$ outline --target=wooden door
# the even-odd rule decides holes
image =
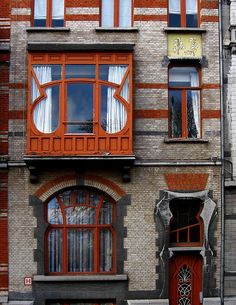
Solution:
[[[202,287],[202,258],[199,254],[187,253],[178,253],[173,256],[170,261],[169,268],[169,295],[170,305],[200,305],[202,297],[201,295]]]

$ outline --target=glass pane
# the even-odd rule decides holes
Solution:
[[[102,0],[102,27],[113,27],[114,25],[114,0]]]
[[[66,78],[90,78],[95,79],[96,76],[95,65],[66,65]]]
[[[180,5],[180,0],[169,0],[169,26],[172,27],[180,27],[181,25]]]
[[[52,26],[55,27],[63,27],[64,25],[64,0],[52,0]]]
[[[179,242],[188,242],[188,229],[184,229],[180,231],[179,231],[178,235],[179,233]]]
[[[34,19],[34,27],[46,27],[46,19]]]
[[[101,230],[100,233],[100,271],[103,272],[108,272],[113,270],[113,238],[112,234],[110,230]]]
[[[169,26],[172,27],[180,27],[181,25],[181,15],[179,14],[171,14],[170,12],[169,17]]]
[[[127,65],[113,66],[115,65],[99,65],[99,79],[102,80],[107,81],[118,84],[121,84],[122,81],[124,76],[127,69]]]
[[[46,25],[46,13],[47,9],[46,0],[34,0],[34,26],[39,27],[47,26]]]
[[[129,77],[128,75],[125,81],[120,94],[122,98],[123,97],[128,103],[129,101]]]
[[[131,0],[120,0],[119,3],[119,26],[122,27],[131,27],[131,11],[132,9],[131,4]]]
[[[112,203],[108,202],[106,198],[103,203],[100,211],[99,224],[110,224],[112,223],[113,215],[113,207]]]
[[[190,241],[193,242],[199,242],[200,240],[200,226],[198,226],[190,228]]]
[[[87,191],[85,190],[75,190],[74,192],[76,200],[76,204],[81,205],[86,205],[86,199]]]
[[[187,14],[186,17],[186,27],[198,27],[198,15],[196,14]]]
[[[108,133],[115,133],[120,131],[125,127],[127,120],[127,114],[126,110],[124,106],[121,102],[114,98],[114,94],[116,89],[106,86],[101,86],[101,127]]]
[[[53,224],[62,224],[63,222],[62,214],[61,209],[58,202],[56,198],[54,198],[49,202],[48,207],[48,213],[47,220],[48,218],[48,223]]]
[[[197,70],[195,67],[174,67],[169,70],[169,86],[172,87],[198,87],[199,85],[198,71]]]
[[[45,90],[47,97],[38,103],[35,108],[33,114],[33,120],[36,128],[41,132],[46,133],[50,133],[56,130],[59,124],[59,86],[55,86],[48,88]]]
[[[73,204],[72,199],[72,195],[71,195],[73,191],[70,190],[59,194],[58,197],[60,197],[60,199],[62,202],[64,206],[72,206]]]
[[[96,209],[94,208],[90,208],[83,206],[78,206],[76,207],[66,208],[66,223],[69,224],[93,224],[95,223]]]
[[[172,91],[169,91],[169,99],[170,119],[170,137],[175,138],[176,138],[182,137],[182,108],[181,91],[174,90],[170,90]]]
[[[62,270],[62,230],[60,229],[54,229],[50,231],[48,237],[48,271],[51,272],[61,272]]]
[[[68,271],[71,272],[93,272],[94,270],[94,234],[92,230],[82,229],[78,230],[69,230],[68,233]]]
[[[38,80],[40,85],[42,85],[52,81],[61,80],[62,78],[62,66],[60,65],[41,65],[35,66],[34,64],[33,68]]]
[[[67,132],[72,133],[93,133],[93,84],[82,84],[74,83],[72,84],[68,84],[67,87]]]
[[[37,85],[33,77],[31,79],[31,105],[40,95],[40,93]]]
[[[191,138],[200,138],[200,91],[193,90],[189,91],[188,89],[187,94],[187,119],[188,137]]]
[[[96,193],[90,192],[89,197],[89,205],[92,206],[98,206],[99,203],[101,199],[101,195]]]

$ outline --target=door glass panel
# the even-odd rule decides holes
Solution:
[[[72,84],[67,84],[67,133],[93,133],[93,84],[84,84],[74,83]]]
[[[169,98],[170,118],[170,137],[175,138],[180,138],[182,135],[182,106],[181,91],[174,90],[170,90],[172,91],[169,91]]]

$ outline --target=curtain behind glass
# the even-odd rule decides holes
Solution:
[[[197,4],[197,0],[186,0],[186,14],[196,14],[198,13]]]
[[[35,0],[34,3],[34,19],[38,19],[43,20],[41,19],[46,19],[46,12],[47,8],[46,1],[48,0]]]
[[[48,133],[52,132],[52,88],[48,88],[45,90],[47,96],[44,100],[40,101],[34,109],[33,118],[36,128],[40,131],[44,133]],[[34,67],[34,70],[38,80],[40,84],[49,83],[52,79],[52,71],[51,67],[47,66],[37,66],[39,67]],[[33,85],[32,92],[32,101],[33,101],[37,98],[38,94],[37,89],[36,91],[34,86]]]
[[[114,0],[102,0],[102,27],[113,27],[114,25]]]
[[[124,106],[121,102],[117,101],[114,97],[114,94],[116,90],[115,88],[108,88],[107,97],[107,122],[106,131],[109,133],[114,133],[118,132],[123,129],[126,123],[127,117],[126,111]],[[108,77],[108,81],[111,82],[120,84],[126,71],[127,67],[117,66],[110,66],[109,69]],[[122,97],[126,100],[129,100],[128,90],[124,90],[124,95],[126,91],[127,96]],[[124,86],[128,86],[128,81],[127,83],[125,82]]]
[[[119,26],[122,27],[130,27],[131,25],[131,0],[120,0],[119,3],[120,4],[119,9]]]
[[[53,0],[52,3],[52,19],[56,19],[56,20],[60,19],[58,20],[64,19],[64,0]]]
[[[180,14],[180,0],[169,0],[169,13],[172,14]],[[191,3],[191,0],[187,0],[186,2],[190,1]]]
[[[48,268],[49,272],[61,272],[62,270],[62,230],[58,229],[54,229],[50,231],[48,235]]]
[[[191,93],[192,100],[193,114],[196,128],[197,132],[197,138],[200,137],[200,96],[199,91],[192,90]],[[198,87],[199,85],[198,73],[196,72],[194,73],[190,73],[191,87]]]
[[[113,259],[112,261],[113,253],[113,241],[112,234],[110,230],[101,230],[100,233],[100,271],[103,272],[108,272],[112,270],[113,268]]]

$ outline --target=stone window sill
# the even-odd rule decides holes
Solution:
[[[203,28],[194,28],[178,27],[165,27],[164,30],[164,32],[186,32],[186,33],[190,32],[194,32],[203,33],[207,32],[207,30]]]
[[[140,30],[136,27],[129,27],[125,28],[121,27],[97,27],[94,29],[98,32],[137,32]]]
[[[208,143],[208,140],[204,139],[199,139],[185,138],[187,139],[179,138],[166,138],[165,137],[164,142],[168,144],[175,143],[188,143],[195,144],[193,143],[200,144],[204,144]]]
[[[70,30],[70,28],[66,27],[29,27],[31,28],[26,28],[26,31],[29,32],[69,32]]]
[[[56,275],[54,276],[36,275],[33,277],[33,281],[38,282],[77,282],[84,281],[82,282],[89,281],[126,281],[128,280],[128,276],[125,274],[121,274],[119,275]]]

